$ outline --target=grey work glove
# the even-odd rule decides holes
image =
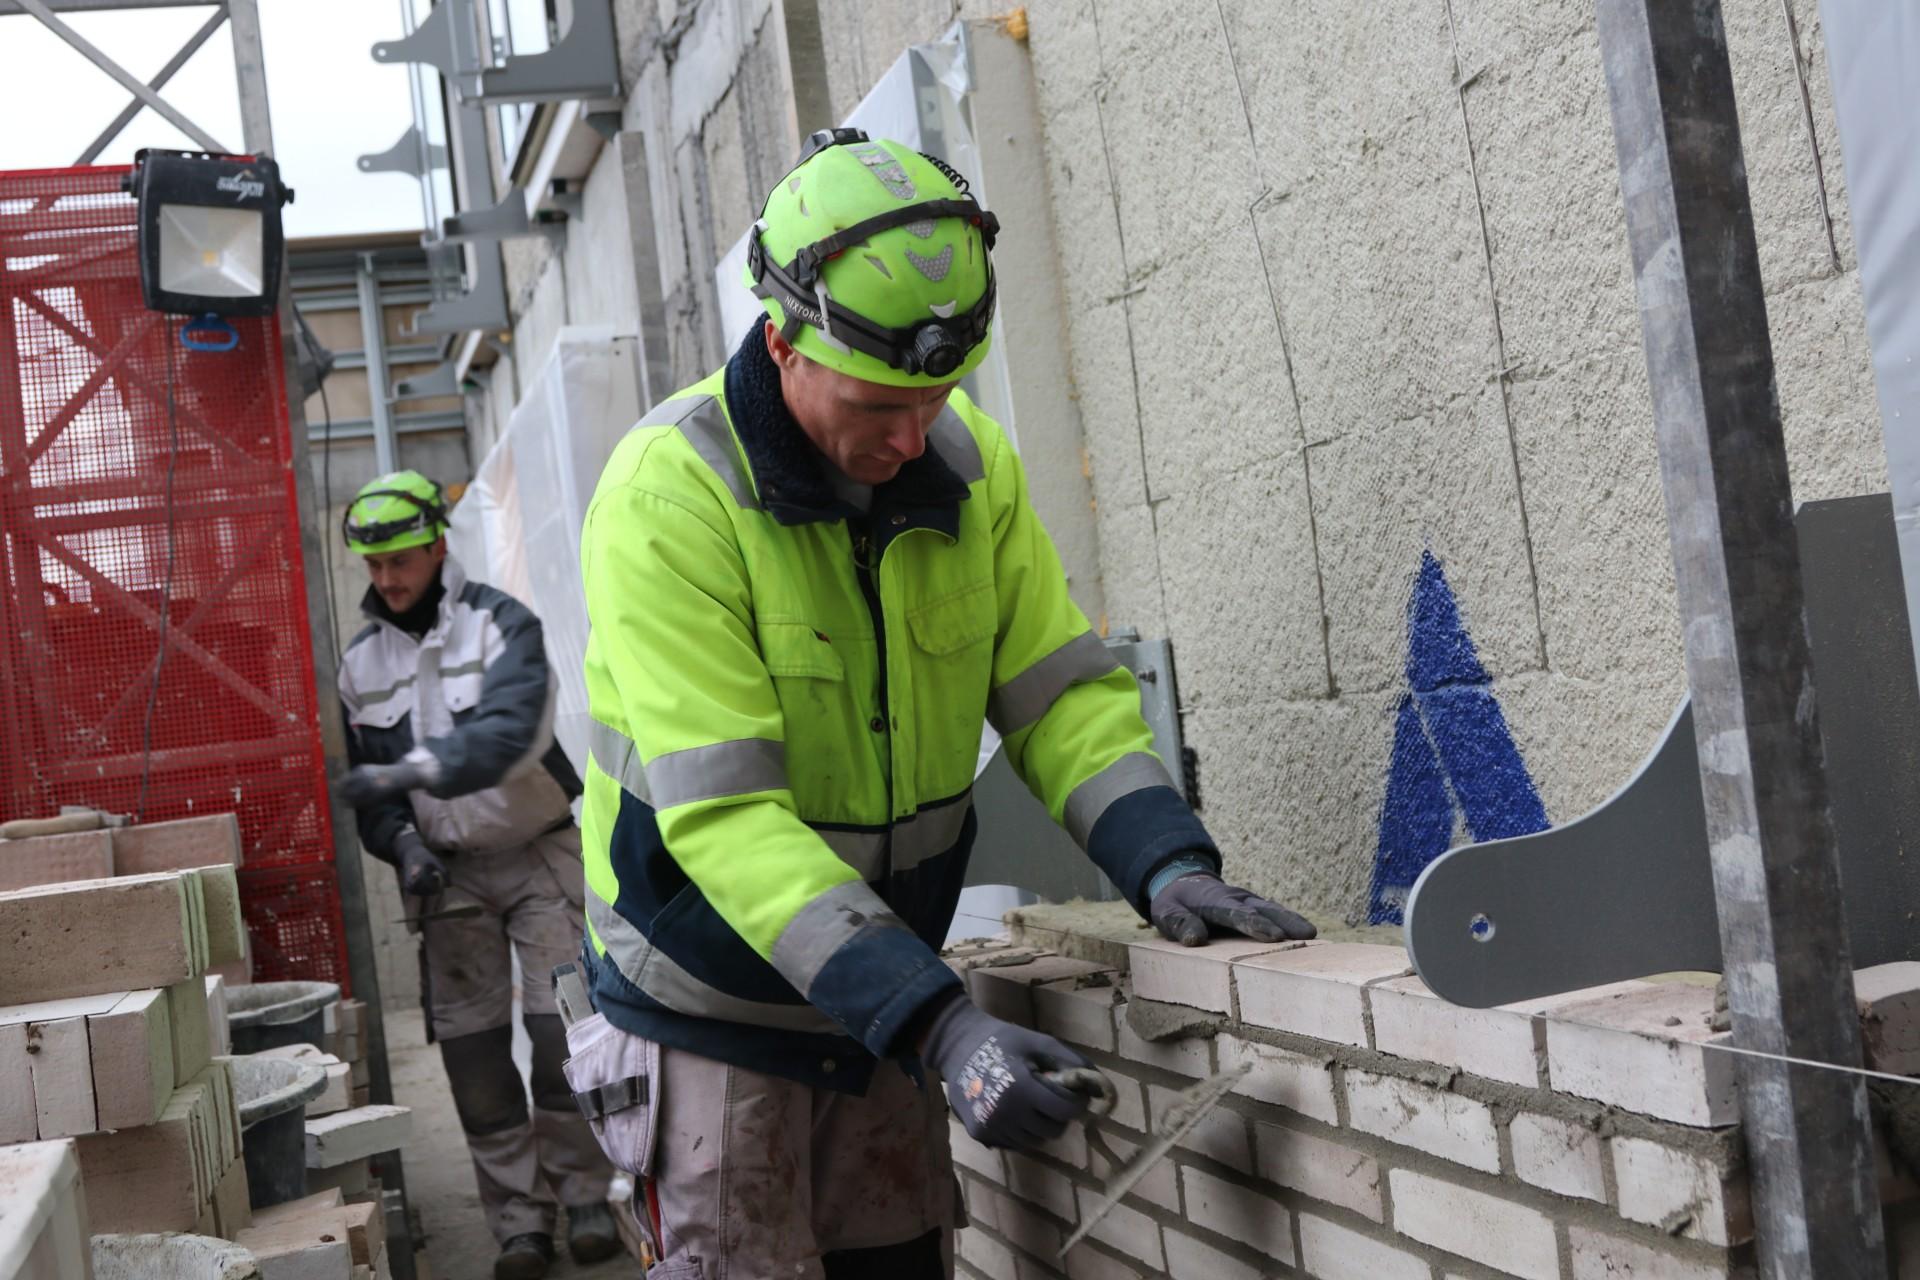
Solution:
[[[450,878],[444,863],[427,847],[415,831],[408,830],[400,833],[395,839],[396,863],[403,893],[423,897],[431,897],[444,891]]]
[[[1264,942],[1313,939],[1318,929],[1305,918],[1283,906],[1243,889],[1228,885],[1210,872],[1196,872],[1173,879],[1149,902],[1149,917],[1164,937],[1187,946],[1203,945],[1214,931],[1236,934]]]
[[[338,793],[347,805],[355,809],[427,786],[431,780],[422,765],[402,761],[394,764],[364,765],[353,768],[338,785]]]
[[[1091,1066],[1080,1054],[1052,1037],[991,1017],[962,995],[951,1000],[930,1022],[921,1056],[945,1081],[949,1105],[971,1136],[987,1146],[1029,1150],[1058,1137],[1068,1124],[1085,1115],[1090,1098],[1039,1078],[1042,1071]]]

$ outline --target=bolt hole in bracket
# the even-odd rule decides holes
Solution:
[[[1468,932],[1474,941],[1483,943],[1491,941],[1496,931],[1495,923],[1484,913],[1477,913],[1468,921]]]

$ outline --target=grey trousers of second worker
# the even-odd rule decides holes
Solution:
[[[462,853],[444,858],[451,877],[448,889],[424,905],[429,916],[479,906],[477,913],[427,921],[422,930],[426,1003],[473,1161],[482,1207],[496,1240],[555,1229],[556,1206],[604,1202],[612,1171],[573,1099],[564,1077],[565,1035],[551,987],[551,969],[578,957],[584,920],[584,886],[579,831],[571,825],[515,849],[482,854]],[[512,1060],[512,951],[519,956],[523,1021],[533,1046],[531,1094]]]

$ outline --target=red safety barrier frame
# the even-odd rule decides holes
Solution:
[[[278,317],[234,320],[239,346],[228,352],[191,351],[179,342],[180,319],[145,311],[139,282],[134,201],[120,190],[124,167],[0,172],[0,819],[49,815],[66,803],[161,819],[235,811],[243,837],[242,895],[258,980],[309,978],[349,983],[319,721]]]

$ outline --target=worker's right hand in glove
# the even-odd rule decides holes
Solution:
[[[444,863],[426,846],[417,833],[409,830],[401,832],[395,839],[396,864],[398,868],[402,891],[409,895],[430,897],[444,891],[449,881],[449,875]]]
[[[957,995],[935,1014],[921,1040],[921,1057],[944,1080],[950,1106],[971,1136],[986,1146],[1029,1150],[1057,1138],[1069,1124],[1086,1114],[1090,1098],[1041,1079],[1040,1072],[1092,1065],[1086,1059],[1057,1039],[987,1015],[964,995]]]

